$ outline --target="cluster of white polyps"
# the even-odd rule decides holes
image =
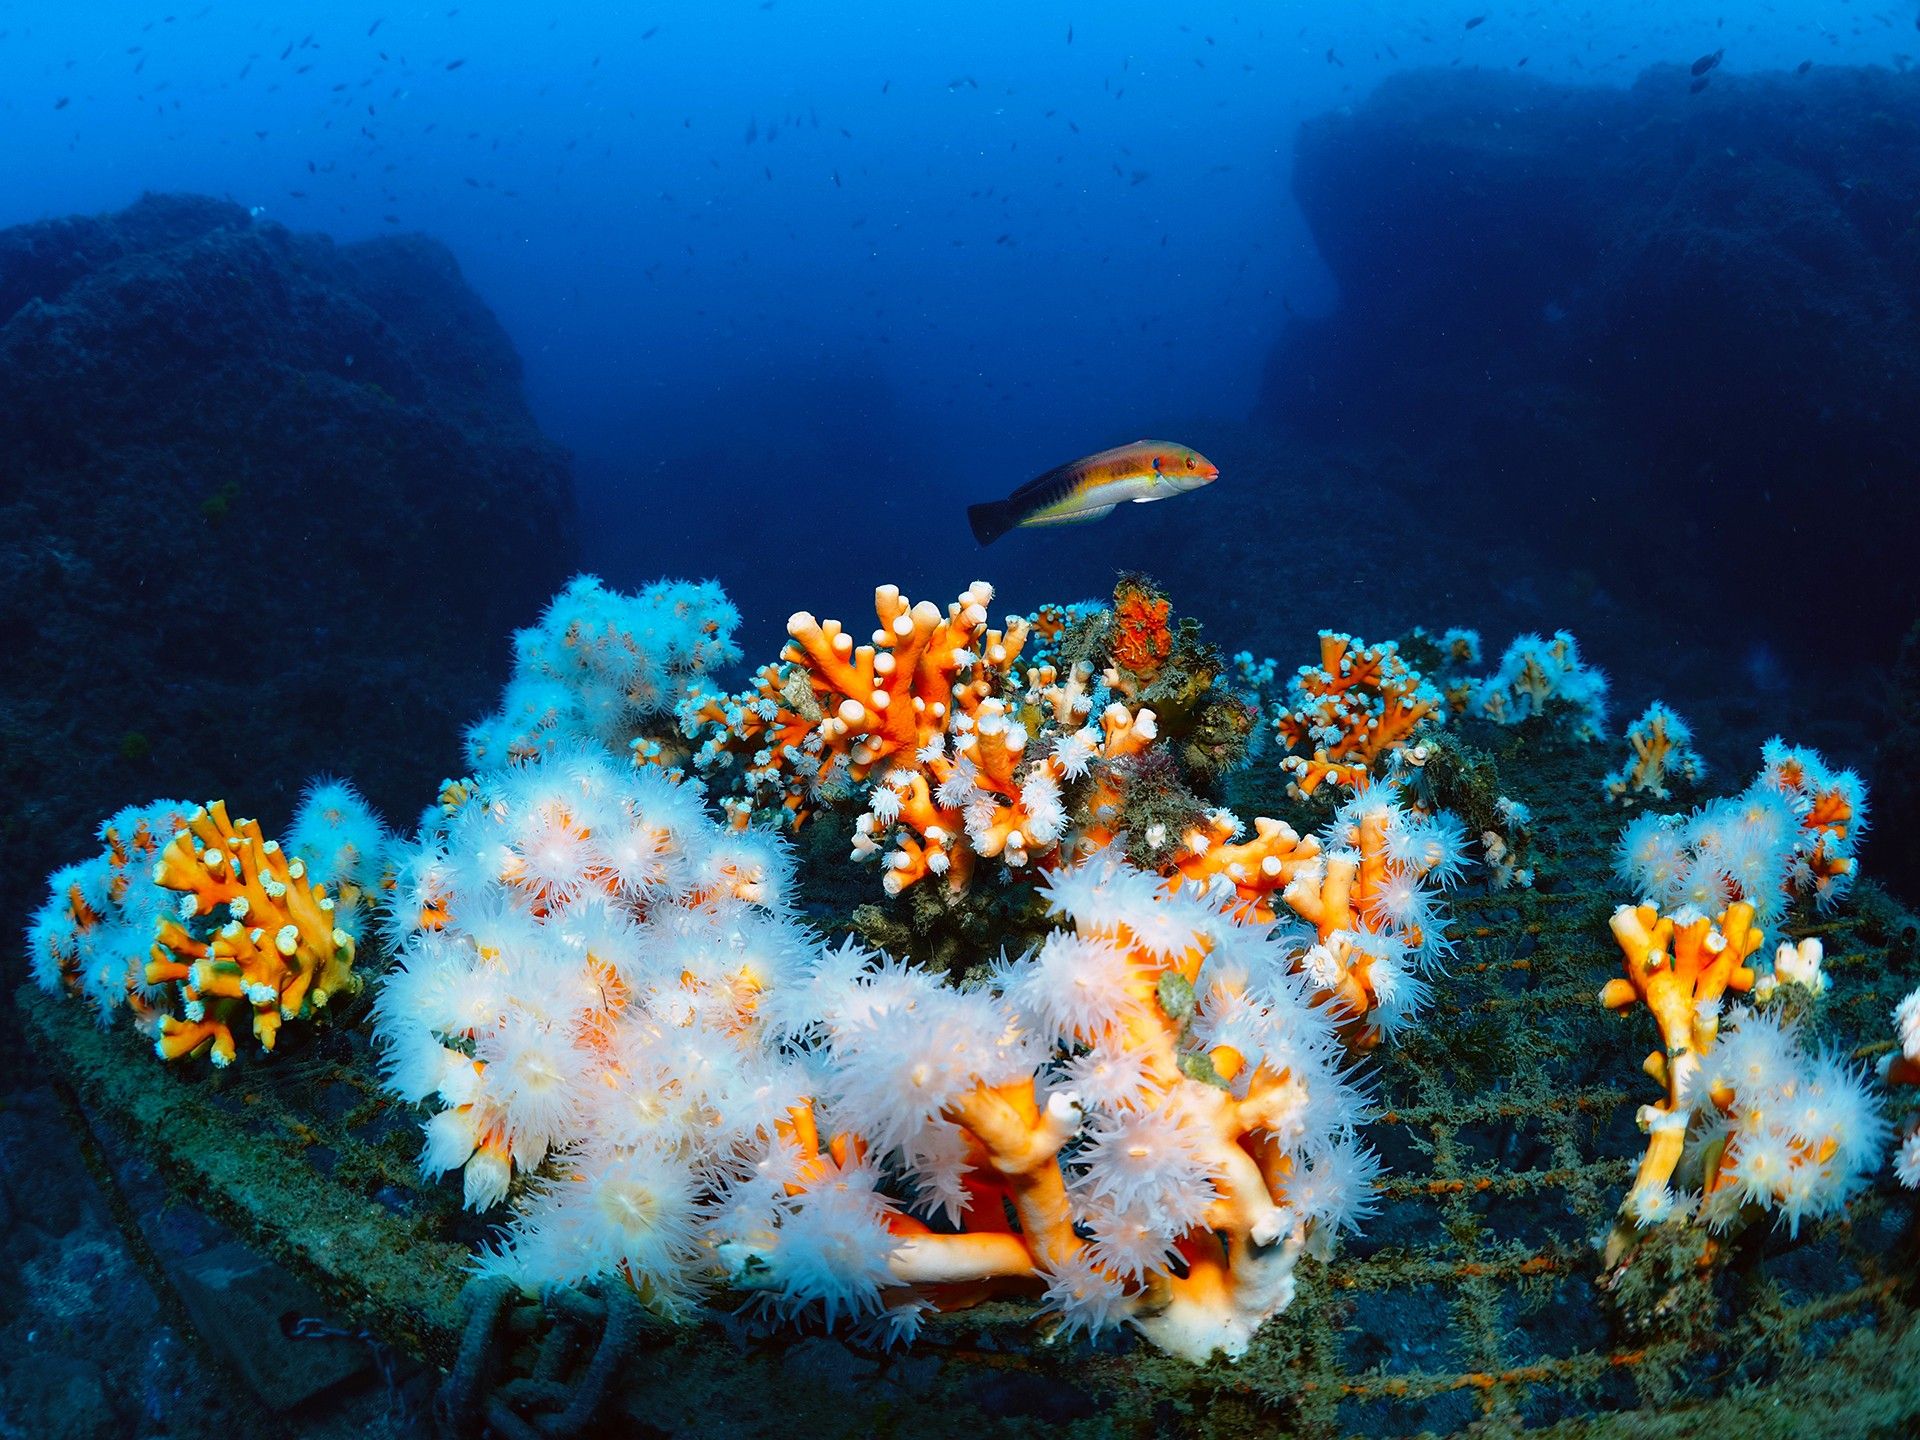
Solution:
[[[1739,899],[1751,904],[1761,925],[1776,925],[1791,900],[1811,898],[1823,911],[1840,898],[1857,878],[1856,850],[1865,828],[1867,800],[1863,781],[1851,770],[1834,770],[1811,748],[1788,746],[1777,738],[1765,744],[1761,772],[1741,794],[1714,800],[1686,815],[1648,813],[1631,822],[1622,833],[1616,857],[1616,873],[1635,887],[1641,898],[1666,912],[1687,908],[1714,916]]]
[[[594,576],[576,576],[551,602],[538,624],[514,633],[514,671],[498,712],[467,729],[467,761],[475,768],[496,767],[587,739],[614,750],[628,747],[649,723],[665,719],[709,670],[740,658],[733,636],[740,617],[717,582],[662,581],[630,595],[608,589]]]
[[[1558,630],[1549,640],[1536,634],[1521,635],[1509,645],[1495,674],[1474,682],[1468,697],[1468,712],[1508,726],[1545,713],[1555,703],[1567,707],[1576,738],[1594,740],[1604,735],[1607,710],[1608,681],[1603,671],[1582,662],[1574,636]]]
[[[888,1342],[911,1336],[926,1310],[1037,1283],[1069,1333],[1129,1323],[1177,1355],[1240,1354],[1256,1328],[1290,1301],[1297,1257],[1370,1213],[1376,1162],[1352,1138],[1363,1102],[1346,1075],[1335,1021],[1264,926],[1234,919],[1229,896],[1201,899],[1109,857],[1049,874],[1046,894],[1071,925],[969,989],[849,946],[826,952],[784,909],[785,857],[766,840],[716,826],[694,790],[584,748],[481,774],[401,856],[389,935],[399,955],[376,1000],[376,1030],[390,1087],[428,1107],[424,1168],[462,1171],[470,1207],[511,1203],[501,1240],[479,1263],[530,1286],[620,1273],[660,1312],[684,1316],[717,1278],[744,1288],[778,1318],[857,1322]]]
[[[806,1094],[803,1068],[764,1039],[761,997],[802,966],[812,942],[784,908],[790,864],[774,839],[720,828],[706,813],[699,791],[583,746],[479,774],[400,853],[388,939],[398,958],[380,986],[374,1021],[389,1087],[432,1108],[422,1165],[430,1173],[462,1169],[467,1205],[486,1210],[516,1193],[501,1245],[485,1263],[531,1284],[622,1272],[663,1313],[681,1313],[698,1295],[711,1267],[703,1237],[713,1193],[738,1169],[765,1160],[777,1121]]]
[[[1840,1055],[1806,1051],[1795,1025],[1770,1012],[1738,1009],[1698,1068],[1687,1101],[1695,1118],[1686,1153],[1706,1170],[1680,1180],[1695,1187],[1701,1222],[1722,1230],[1751,1208],[1772,1213],[1795,1236],[1802,1221],[1838,1213],[1883,1163],[1891,1130],[1862,1070]]]
[[[789,1038],[810,1048],[819,1087],[781,1166],[728,1187],[725,1253],[733,1282],[759,1290],[764,1306],[783,1317],[860,1315],[892,1337],[911,1335],[925,1309],[1002,1285],[1041,1284],[1065,1334],[1130,1324],[1164,1349],[1191,1359],[1241,1354],[1257,1328],[1291,1301],[1297,1257],[1370,1214],[1377,1163],[1352,1137],[1364,1104],[1345,1074],[1335,1020],[1264,926],[1234,919],[1230,898],[1182,893],[1102,852],[1084,865],[1049,872],[1042,889],[1067,924],[1030,955],[1000,962],[985,985],[963,990],[905,966],[845,949],[821,958],[806,983],[768,1005]]]

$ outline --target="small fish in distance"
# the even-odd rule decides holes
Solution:
[[[1701,57],[1692,63],[1690,70],[1691,75],[1695,77],[1704,76],[1719,64],[1724,54],[1724,48]]]
[[[1200,488],[1218,479],[1218,467],[1189,447],[1167,442],[1140,440],[1055,467],[1021,486],[1007,499],[968,506],[968,517],[975,539],[987,546],[1012,529],[1092,523],[1108,515],[1120,502],[1147,503]]]

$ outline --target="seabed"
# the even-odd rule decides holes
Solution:
[[[1658,1092],[1637,1063],[1655,1039],[1644,1012],[1617,1018],[1595,1000],[1620,963],[1605,921],[1621,895],[1608,854],[1623,818],[1599,790],[1613,747],[1577,745],[1540,730],[1467,726],[1466,737],[1495,754],[1502,790],[1533,807],[1537,889],[1489,893],[1470,885],[1451,897],[1460,949],[1424,1023],[1370,1060],[1381,1113],[1367,1133],[1387,1163],[1380,1216],[1328,1263],[1302,1262],[1299,1297],[1238,1362],[1191,1367],[1131,1341],[1050,1346],[1025,1307],[1001,1302],[937,1318],[910,1350],[882,1356],[822,1336],[762,1335],[724,1311],[697,1328],[672,1330],[648,1320],[627,1293],[535,1302],[463,1285],[470,1246],[486,1229],[458,1211],[458,1186],[419,1177],[417,1119],[378,1087],[363,1027],[322,1026],[271,1060],[220,1072],[159,1064],[129,1028],[99,1029],[87,1008],[24,986],[18,993],[30,1038],[99,1151],[137,1149],[185,1204],[211,1215],[311,1287],[341,1327],[450,1377],[437,1402],[444,1421],[503,1434],[805,1434],[810,1437],[969,1434],[1375,1437],[1426,1434],[1593,1436],[1897,1436],[1920,1424],[1920,1336],[1914,1310],[1920,1243],[1914,1199],[1885,1170],[1843,1218],[1804,1227],[1797,1241],[1758,1223],[1735,1243],[1709,1294],[1683,1257],[1662,1281],[1643,1274],[1603,1294],[1597,1250],[1642,1147],[1633,1112]],[[1890,1007],[1920,976],[1920,920],[1867,882],[1834,913],[1785,931],[1822,938],[1833,985],[1811,1021],[1818,1037],[1871,1060],[1890,1043]],[[215,1306],[157,1274],[198,1331],[250,1322],[242,1305]],[[874,897],[871,872],[855,871],[842,892],[812,897],[823,923]],[[1289,802],[1245,788],[1230,797],[1240,813],[1289,814]],[[304,1397],[282,1395],[281,1425],[298,1428]],[[120,1216],[141,1254],[140,1214]]]

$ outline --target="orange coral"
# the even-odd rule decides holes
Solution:
[[[1301,837],[1290,825],[1264,816],[1255,820],[1255,835],[1247,841],[1233,840],[1238,827],[1232,815],[1218,813],[1205,828],[1197,827],[1185,836],[1185,852],[1175,861],[1174,872],[1180,879],[1206,888],[1218,877],[1233,885],[1236,893],[1236,915],[1269,924],[1276,918],[1275,900],[1291,885],[1303,866],[1319,857],[1322,849],[1316,836]]]
[[[158,1017],[157,997],[143,979],[149,948],[167,897],[151,881],[152,860],[189,807],[168,800],[141,807],[130,806],[110,818],[98,832],[105,849],[87,861],[58,870],[50,879],[51,896],[36,915],[28,934],[28,956],[41,987],[78,994],[96,1006],[104,1023],[118,1006],[126,1004],[144,1026]]]
[[[1307,754],[1289,756],[1282,764],[1294,775],[1293,788],[1305,797],[1327,783],[1364,789],[1374,760],[1406,745],[1424,723],[1441,712],[1443,699],[1399,654],[1394,642],[1365,646],[1351,636],[1323,630],[1319,637],[1321,656],[1319,667],[1303,666],[1290,683],[1287,697],[1274,716],[1275,731],[1290,750],[1307,750]]]
[[[1660,799],[1668,799],[1670,779],[1677,777],[1689,784],[1697,784],[1705,775],[1705,764],[1693,748],[1690,728],[1671,708],[1656,700],[1628,729],[1625,737],[1631,752],[1618,770],[1602,783],[1610,801],[1630,801],[1644,793]]]
[[[743,696],[695,695],[680,711],[687,734],[702,738],[694,759],[702,771],[741,765],[744,795],[729,805],[738,821],[755,805],[779,803],[797,827],[817,806],[865,785],[866,809],[854,826],[853,857],[884,860],[886,890],[894,895],[932,874],[964,890],[979,858],[997,858],[1016,868],[1085,852],[1111,840],[1120,826],[1121,780],[1103,767],[1072,818],[1062,804],[1063,789],[1096,767],[1140,755],[1158,736],[1154,711],[1113,703],[1091,724],[1092,668],[1081,661],[1063,677],[1052,663],[1017,669],[1032,626],[1024,617],[1010,616],[1001,630],[988,626],[991,587],[978,581],[943,612],[930,602],[911,603],[892,585],[876,590],[877,629],[868,645],[858,645],[840,623],[801,612],[792,617],[781,664],[764,668]],[[1048,623],[1066,624],[1064,609]]]
[[[1449,883],[1449,869],[1457,863],[1424,827],[1428,822],[1383,799],[1360,801],[1353,817],[1336,820],[1329,851],[1315,835],[1303,837],[1282,821],[1258,818],[1252,839],[1236,842],[1233,818],[1222,811],[1206,830],[1186,835],[1186,854],[1175,864],[1175,879],[1205,889],[1224,883],[1233,886],[1235,915],[1256,923],[1271,923],[1282,913],[1276,903],[1313,926],[1317,942],[1297,956],[1297,967],[1308,979],[1321,1002],[1340,1017],[1345,1040],[1356,1049],[1370,1048],[1417,1007],[1426,985],[1412,970],[1448,951],[1442,914],[1430,901],[1425,886]]]
[[[1718,1031],[1721,997],[1729,991],[1744,993],[1754,987],[1755,973],[1746,961],[1763,944],[1763,932],[1753,925],[1753,906],[1735,901],[1718,918],[1662,916],[1654,906],[1619,906],[1609,923],[1623,954],[1625,975],[1608,981],[1598,997],[1605,1007],[1623,1012],[1641,1001],[1653,1016],[1664,1047],[1649,1054],[1642,1068],[1668,1088],[1665,1101],[1642,1107],[1639,1117],[1649,1141],[1624,1208],[1630,1218],[1646,1221],[1659,1218],[1672,1203],[1671,1178],[1682,1156],[1690,1112],[1689,1092]],[[1621,1231],[1610,1248],[1609,1265],[1625,1247],[1627,1232]]]
[[[1152,680],[1173,650],[1173,636],[1169,621],[1170,600],[1139,576],[1123,576],[1115,591],[1109,649],[1112,665],[1138,689]]]
[[[322,886],[309,883],[303,861],[288,858],[276,843],[265,839],[256,820],[231,821],[223,801],[217,801],[192,812],[153,865],[156,884],[182,894],[178,918],[162,921],[145,973],[149,984],[178,983],[185,1005],[185,1018],[163,1017],[156,1049],[163,1059],[208,1052],[216,1065],[227,1065],[235,1056],[232,1027],[242,1015],[251,1015],[253,1034],[265,1049],[272,1049],[282,1021],[312,1013],[337,995],[355,990],[353,938],[333,923],[334,904]],[[197,935],[189,922],[210,917],[224,909],[209,935]]]
[[[1313,1226],[1327,1223],[1289,1195],[1300,1180],[1291,1133],[1306,1121],[1325,1081],[1313,1070],[1220,1044],[1195,1053],[1191,1023],[1202,990],[1218,1005],[1259,1004],[1244,972],[1202,973],[1211,952],[1224,943],[1215,910],[1166,890],[1147,890],[1176,943],[1149,944],[1132,928],[1142,917],[1075,923],[1081,940],[1110,948],[1123,979],[1110,1021],[1110,1045],[1131,1057],[1127,1096],[1107,1104],[1096,1126],[1116,1129],[1115,1115],[1151,1114],[1173,1118],[1137,1140],[1129,1154],[1144,1161],[1154,1144],[1185,1153],[1204,1180],[1191,1223],[1170,1237],[1167,1259],[1123,1261],[1129,1217],[1122,1202],[1104,1208],[1068,1183],[1068,1167],[1089,1168],[1099,1157],[1082,1097],[1068,1089],[1040,1086],[1033,1074],[975,1075],[940,1110],[965,1152],[959,1229],[942,1231],[891,1209],[881,1220],[894,1243],[885,1257],[884,1305],[952,1309],[1001,1293],[1047,1287],[1049,1303],[1073,1326],[1098,1328],[1126,1321],[1170,1353],[1198,1362],[1217,1351],[1238,1357],[1260,1325],[1291,1303],[1294,1270]],[[797,1155],[788,1195],[839,1184],[870,1147],[858,1133],[837,1133],[823,1144],[811,1102],[790,1109],[778,1130]],[[720,1247],[736,1285],[776,1286],[781,1233],[770,1227]],[[1352,1173],[1361,1185],[1371,1180],[1374,1162],[1363,1156]]]
[[[1384,903],[1388,886],[1399,869],[1388,858],[1388,838],[1398,812],[1384,802],[1359,817],[1354,848],[1306,858],[1282,893],[1289,908],[1315,927],[1319,943],[1305,955],[1302,968],[1313,985],[1346,1020],[1346,1039],[1357,1048],[1372,1048],[1382,1037],[1381,1008],[1409,1006],[1411,997],[1402,992],[1415,981],[1395,968],[1394,956],[1404,948],[1417,952],[1439,946],[1440,937],[1418,924],[1395,925]],[[1373,943],[1372,936],[1392,939],[1389,948]]]
[[[1789,746],[1776,737],[1763,746],[1763,766],[1758,782],[1786,794],[1798,815],[1802,834],[1790,869],[1789,886],[1794,893],[1812,895],[1824,909],[1848,889],[1857,876],[1857,849],[1867,824],[1866,787],[1852,770],[1834,770],[1811,748]]]
[[[944,735],[958,715],[976,715],[987,700],[1012,691],[1012,671],[1027,637],[1028,623],[1012,616],[1002,632],[988,629],[986,609],[993,591],[982,582],[970,587],[944,614],[930,602],[911,603],[892,585],[875,591],[878,625],[869,644],[859,646],[839,622],[799,612],[789,619],[789,640],[778,665],[763,667],[746,696],[729,697],[698,693],[681,709],[683,729],[706,737],[695,758],[703,769],[746,760],[750,789],[779,789],[796,825],[812,810],[824,788],[866,780],[886,761],[908,760],[934,737]]]

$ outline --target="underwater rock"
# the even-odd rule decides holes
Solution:
[[[371,1368],[365,1345],[316,1318],[326,1314],[322,1302],[284,1269],[242,1244],[230,1243],[177,1262],[169,1275],[200,1336],[241,1376],[261,1403],[276,1413],[289,1413],[317,1395]]]
[[[1391,77],[1366,102],[1304,124],[1296,145],[1294,191],[1342,296],[1331,316],[1292,320],[1270,359],[1264,411],[1302,441],[1404,449],[1422,499],[1440,492],[1457,518],[1536,531],[1562,564],[1583,566],[1652,598],[1707,594],[1799,656],[1883,656],[1920,606],[1914,567],[1899,560],[1920,519],[1911,477],[1920,448],[1920,240],[1910,178],[1920,166],[1920,75],[1820,67],[1807,74],[1716,74],[1711,91],[1690,95],[1684,66],[1650,68],[1631,89],[1564,87],[1517,75],[1438,70]],[[1757,556],[1805,583],[1753,584]]]
[[[104,1374],[97,1364],[80,1356],[54,1353],[41,1356],[33,1366],[24,1367],[9,1379],[19,1387],[8,1403],[24,1416],[31,1417],[35,1427],[31,1433],[48,1440],[104,1440],[124,1432],[109,1401]],[[9,1433],[28,1433],[11,1429]]]
[[[65,1235],[80,1225],[101,1223],[95,1193],[67,1131],[54,1096],[46,1088],[8,1089],[4,1107],[0,1107],[0,1220],[5,1220],[4,1233],[11,1237],[7,1263],[15,1265],[32,1256],[41,1241]]]
[[[239,205],[201,197],[148,195],[118,214],[38,222],[0,231],[0,620],[14,637],[0,707],[0,783],[21,802],[8,811],[6,842],[78,852],[85,816],[105,813],[154,774],[214,794],[269,774],[283,788],[323,767],[353,771],[377,805],[408,811],[418,774],[444,768],[457,740],[455,717],[474,713],[498,684],[499,634],[546,598],[569,571],[575,547],[569,458],[538,432],[522,396],[520,364],[505,333],[436,241],[404,235],[342,245],[253,218]],[[273,820],[294,798],[286,789],[256,797]]]
[[[1903,640],[1887,681],[1874,772],[1887,814],[1920,815],[1920,621],[1916,622]],[[1909,828],[1898,828],[1878,835],[1873,852],[1876,864],[1886,870],[1889,887],[1906,896],[1920,893],[1920,838]]]

